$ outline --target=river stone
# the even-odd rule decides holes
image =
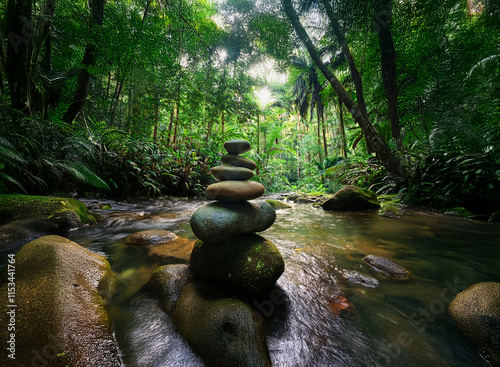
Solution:
[[[236,202],[240,202],[258,198],[264,194],[265,190],[264,186],[260,183],[253,181],[222,181],[209,185],[206,190],[207,197],[212,200],[216,200]]]
[[[373,192],[354,186],[346,186],[334,194],[334,196],[323,203],[322,205],[324,210],[347,211],[359,211],[373,209],[378,209],[380,206],[377,197]]]
[[[208,243],[201,241],[196,242],[191,256],[190,265],[192,270],[202,279],[224,284],[242,296],[257,297],[270,290],[284,271],[284,261],[277,247],[270,241],[256,234],[248,235],[235,235],[223,241],[214,243]]]
[[[224,367],[228,366],[249,367],[272,367],[270,356],[268,351],[263,327],[254,316],[252,308],[247,304],[240,300],[223,296],[218,288],[205,282],[197,281],[189,284],[183,289],[173,313],[173,320],[177,329],[191,347],[204,361],[207,367]]]
[[[474,285],[459,293],[451,303],[449,307],[450,314],[466,337],[474,343],[492,366],[500,366],[500,283],[496,282],[482,282]]]
[[[45,235],[54,234],[61,234],[84,225],[96,223],[95,219],[89,212],[84,203],[76,199],[25,195],[0,195],[0,247],[5,249],[19,247],[30,241]]]
[[[395,279],[403,280],[407,279],[411,276],[410,272],[394,261],[390,259],[383,257],[375,255],[366,255],[363,259],[366,263],[376,270],[383,272]]]
[[[93,253],[74,242],[59,236],[53,235],[42,237],[23,246],[15,257],[15,316],[15,366],[36,366],[114,367],[123,365],[113,333],[113,329],[104,304],[110,296],[116,279],[107,260],[102,256]],[[9,322],[6,307],[0,315],[1,337],[4,342],[9,339],[7,326]],[[5,281],[0,288],[0,297],[7,302],[9,284]],[[1,347],[0,360],[7,361],[7,347]]]
[[[222,156],[221,160],[224,164],[229,165],[235,167],[242,167],[247,168],[251,170],[255,170],[257,166],[255,162],[245,157],[239,155],[233,154],[228,154],[223,156]]]
[[[163,230],[147,230],[143,231],[137,232],[125,238],[126,242],[139,245],[155,245],[167,243],[172,240],[176,239],[177,235],[169,231]]]
[[[196,237],[205,242],[216,242],[221,241],[235,234],[247,234],[263,231],[272,226],[276,218],[276,212],[266,201],[260,201],[256,203],[244,202],[240,203],[220,202],[212,202],[197,209],[193,214],[190,220],[191,227]]]
[[[214,167],[209,171],[215,178],[221,181],[236,180],[248,180],[252,178],[254,174],[250,169],[242,167],[233,167],[217,166],[219,167]]]
[[[291,208],[291,205],[279,200],[278,200],[269,199],[265,201],[269,204],[276,210],[286,209]]]
[[[188,265],[184,264],[168,264],[160,267],[156,269],[151,277],[144,287],[161,300],[166,310],[170,312],[174,309],[177,301],[183,289],[192,279],[192,273]]]
[[[170,231],[162,230],[146,230],[144,231],[137,232],[125,238],[125,242],[136,245],[142,246],[146,248],[149,255],[156,256],[166,259],[171,259],[173,258],[187,263],[189,261],[190,255],[194,245],[194,241],[186,238],[180,237]]]
[[[249,151],[251,147],[250,148],[250,144],[248,141],[244,140],[234,139],[236,140],[231,140],[227,141],[224,143],[224,147],[229,154],[241,154]]]

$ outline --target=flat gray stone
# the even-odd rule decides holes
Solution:
[[[265,190],[264,186],[258,182],[250,181],[222,181],[209,185],[206,190],[207,196],[210,200],[217,200],[235,202],[241,202],[258,198],[264,194]]]
[[[252,178],[254,174],[250,169],[242,167],[232,167],[219,166],[211,168],[210,172],[215,178],[221,181],[235,180],[240,181],[248,180]]]
[[[224,147],[229,154],[241,154],[249,151],[250,149],[250,143],[245,140],[236,139],[232,140],[229,140],[224,143]]]
[[[235,154],[226,154],[228,155],[224,155],[221,159],[223,163],[224,164],[229,165],[235,167],[243,167],[247,168],[251,170],[255,170],[257,166],[255,162],[245,157]]]

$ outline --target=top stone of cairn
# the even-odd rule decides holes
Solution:
[[[227,141],[224,143],[224,147],[229,154],[241,154],[247,152],[251,149],[249,141],[236,139],[235,140],[231,140]]]

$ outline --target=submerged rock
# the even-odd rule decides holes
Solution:
[[[379,286],[379,284],[378,280],[370,276],[364,275],[356,271],[348,270],[343,270],[342,272],[341,270],[341,275],[350,282],[353,283],[360,284],[366,287],[375,288]]]
[[[265,201],[272,206],[271,207],[275,209],[276,210],[286,209],[291,208],[291,205],[279,200],[278,200],[269,199]]]
[[[333,195],[334,196],[323,203],[322,205],[324,210],[347,211],[359,211],[373,209],[378,209],[380,205],[375,194],[373,192],[354,186],[346,186]]]
[[[173,320],[179,332],[185,339],[191,347],[204,361],[208,367],[225,367],[229,366],[248,367],[271,367],[272,365],[266,343],[263,327],[257,322],[252,309],[249,305],[240,300],[232,298],[224,298],[219,289],[207,283],[198,281],[187,285],[183,290],[173,313]]]
[[[209,185],[206,190],[207,196],[210,200],[217,200],[235,202],[241,202],[258,198],[264,194],[265,190],[264,186],[260,183],[253,181],[222,181]]]
[[[162,266],[155,270],[155,271],[144,287],[161,300],[163,305],[168,312],[171,312],[175,307],[177,301],[183,289],[193,278],[192,273],[188,265],[182,264],[170,264]]]
[[[194,245],[194,241],[178,236],[174,233],[164,230],[145,230],[133,234],[125,238],[125,242],[145,247],[149,255],[156,256],[163,258],[175,258],[186,262],[189,261],[190,255]]]
[[[172,232],[164,230],[147,230],[143,231],[137,232],[131,235],[126,238],[126,242],[139,245],[155,245],[167,243],[177,238],[176,234]]]
[[[500,283],[496,282],[482,282],[474,285],[459,293],[451,303],[449,307],[449,311],[451,316],[465,336],[474,343],[492,366],[500,366]]]
[[[403,267],[392,260],[387,258],[375,255],[366,255],[363,259],[366,263],[376,270],[383,272],[395,279],[403,280],[407,279],[411,276],[410,272]]]
[[[284,271],[284,260],[276,246],[270,241],[255,234],[248,235],[235,235],[223,241],[214,243],[196,242],[191,256],[190,265],[193,271],[202,279],[224,284],[243,296],[256,297],[270,290]]]
[[[261,232],[271,227],[276,218],[276,211],[267,203],[263,201],[255,203],[244,202],[240,203],[218,202],[210,203],[201,207],[195,211],[190,220],[191,227],[196,237],[205,242],[216,242],[221,241],[235,234],[244,234],[248,233]]]
[[[79,245],[60,236],[45,236],[29,243],[22,247],[15,257],[15,302],[17,306],[14,310],[15,328],[15,358],[16,365],[95,367],[122,366],[112,327],[104,305],[114,285],[115,278],[108,262],[104,257],[92,253]],[[3,283],[0,289],[1,300],[8,300],[8,283]],[[0,316],[0,325],[8,325],[10,318],[7,312],[2,312]],[[9,339],[8,328],[4,327],[0,332],[4,342]],[[7,361],[7,348],[2,347],[0,353],[1,360]]]

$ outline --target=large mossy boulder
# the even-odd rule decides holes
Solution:
[[[284,260],[276,246],[270,241],[256,234],[233,236],[223,241],[214,243],[208,243],[201,241],[196,242],[191,256],[190,267],[201,279],[223,284],[242,296],[247,297],[255,297],[264,294],[270,290],[284,271]]]
[[[380,208],[380,204],[375,194],[369,190],[367,190],[354,186],[346,186],[334,194],[334,196],[326,201],[322,205],[323,209],[327,210],[342,211],[360,211]]]
[[[48,234],[61,234],[68,230],[76,228],[86,224],[92,224],[96,222],[94,217],[90,214],[84,203],[75,199],[38,196],[16,195],[0,195],[0,245],[33,239]]]
[[[243,202],[239,203],[221,202],[216,202],[210,203],[201,207],[194,212],[190,220],[190,224],[193,231],[197,238],[205,242],[217,242],[226,239],[235,234],[248,234],[263,231],[271,227],[276,218],[276,212],[267,202],[263,201],[257,203]]]
[[[450,314],[460,329],[469,340],[478,347],[482,354],[489,362],[493,366],[500,366],[500,283],[496,282],[482,282],[474,285],[459,293],[451,303],[449,307]]]
[[[225,297],[219,288],[202,281],[189,283],[183,290],[173,313],[173,320],[177,329],[191,347],[204,361],[208,367],[225,367],[229,366],[248,367],[271,367],[272,365],[266,343],[263,327],[254,316],[252,308],[243,301],[233,298]]]
[[[15,328],[14,344],[16,365],[35,366],[110,367],[122,365],[117,345],[105,306],[106,300],[110,295],[116,279],[106,259],[87,250],[79,245],[60,236],[44,236],[23,246],[14,259],[15,273],[4,275],[0,291],[1,299],[17,306],[13,315],[2,312],[0,318],[2,340],[6,341],[13,337],[6,326],[10,324]],[[9,361],[7,348],[1,347],[0,360]],[[15,286],[11,284],[11,276],[15,276]]]

